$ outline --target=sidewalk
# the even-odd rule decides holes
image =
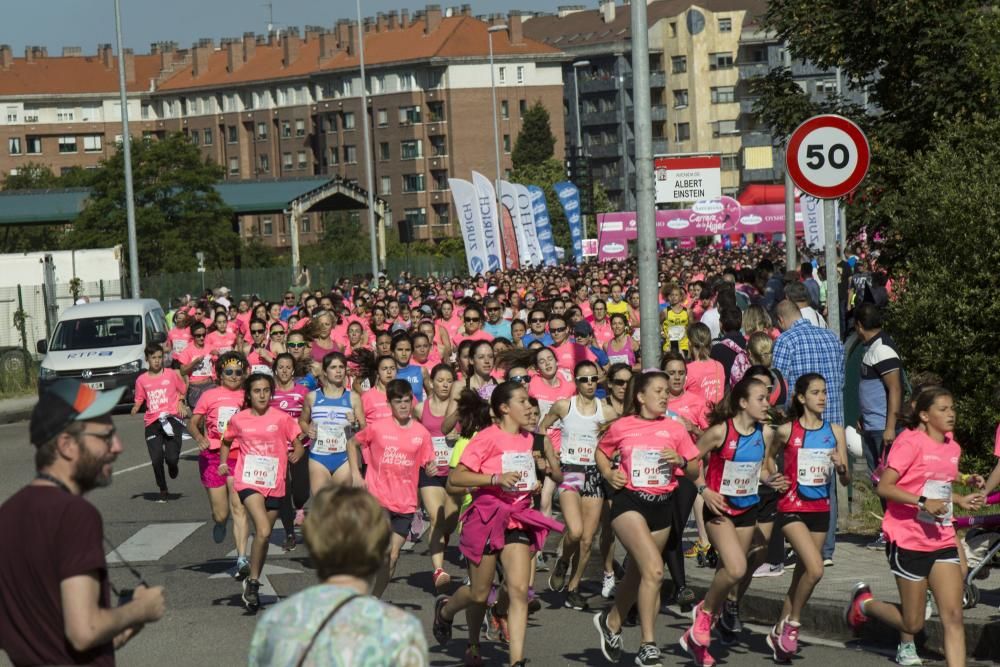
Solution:
[[[27,396],[4,399],[0,399],[0,424],[6,424],[26,420],[30,417],[31,412],[34,406],[37,402],[37,395],[32,394]]]

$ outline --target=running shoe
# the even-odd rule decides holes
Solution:
[[[158,494],[158,498],[155,502],[161,504],[165,504],[168,499],[168,491],[165,489],[161,489]]]
[[[782,650],[780,642],[781,633],[778,628],[784,624],[780,622],[771,628],[766,638],[766,643],[772,652],[773,660],[777,663],[790,663],[792,656]]]
[[[507,616],[497,615],[496,618],[498,622],[500,631],[499,640],[504,643],[509,644],[510,640],[510,634]]]
[[[501,635],[501,626],[499,620],[496,615],[493,607],[487,607],[483,623],[483,630],[486,637],[489,641],[500,641]]]
[[[710,546],[698,540],[684,552],[684,558],[697,558],[700,554],[704,554]]]
[[[284,552],[288,552],[292,551],[296,548],[297,542],[294,530],[287,534],[284,543],[282,547]]]
[[[692,630],[688,629],[684,633],[680,639],[680,644],[683,650],[689,654],[697,667],[714,667],[715,661],[709,652],[707,647],[699,646],[693,639],[690,634]]]
[[[586,611],[588,608],[588,603],[586,598],[577,590],[569,591],[564,602],[564,607],[580,611]]]
[[[541,610],[541,602],[536,593],[533,587],[529,586],[528,591],[528,611],[530,615]]]
[[[216,544],[220,544],[225,540],[227,527],[226,526],[226,521],[214,523],[212,534],[213,540]]]
[[[743,631],[743,627],[740,616],[739,602],[727,599],[724,603],[723,609],[718,622],[719,627],[737,634]]]
[[[536,555],[536,572],[545,572],[549,571],[547,560],[543,552],[539,551]]]
[[[237,557],[236,566],[236,580],[244,580],[248,578],[250,573],[250,562],[248,556],[242,555]]]
[[[450,584],[451,579],[449,574],[442,568],[438,568],[433,572],[432,577],[433,585],[437,591],[441,591]]]
[[[484,664],[481,654],[480,646],[477,644],[469,644],[464,655],[464,663],[465,667],[482,667]]]
[[[605,572],[603,576],[601,592],[601,596],[606,599],[613,599],[617,584],[614,572]]]
[[[171,479],[177,479],[179,472],[179,467],[177,463],[170,464],[168,461],[167,466],[167,470],[168,474]]]
[[[828,558],[824,558],[823,560],[823,564],[825,568],[834,566],[834,562],[831,556]]]
[[[565,589],[567,576],[569,568],[569,563],[559,558],[552,569],[548,578],[548,589],[554,592],[560,592]]]
[[[774,564],[764,563],[756,569],[752,575],[753,578],[772,577],[780,576],[784,574],[784,563]]]
[[[862,582],[860,582],[853,587],[850,601],[845,611],[845,619],[847,624],[852,630],[857,631],[867,622],[868,618],[864,612],[864,604],[873,598],[868,585]]]
[[[866,548],[872,550],[884,550],[886,546],[885,533],[880,532],[874,540],[866,545]]]
[[[662,667],[661,653],[658,647],[655,643],[642,643],[640,647],[635,659],[635,664],[639,667]]]
[[[622,635],[620,631],[617,633],[612,632],[607,626],[607,622],[608,608],[594,615],[593,620],[594,627],[598,630],[600,638],[602,655],[610,662],[614,663],[618,663],[623,648]]]
[[[895,662],[900,665],[918,667],[922,665],[922,661],[918,654],[914,642],[899,642],[895,658]]]
[[[694,609],[692,613],[694,619],[688,635],[692,641],[702,647],[706,648],[710,645],[711,639],[711,632],[714,619],[710,613],[704,610],[704,601],[701,601]]]
[[[778,639],[778,643],[779,647],[783,653],[790,656],[795,655],[798,651],[798,637],[800,629],[800,623],[785,619],[781,625],[781,630]]]
[[[694,591],[688,587],[684,586],[677,591],[675,601],[682,613],[686,613],[690,611],[695,602],[696,598]]]
[[[248,611],[255,613],[260,607],[259,591],[260,585],[260,581],[247,578],[243,582],[243,588],[242,599]]]
[[[446,644],[451,638],[453,621],[449,621],[444,619],[441,613],[443,608],[450,599],[448,596],[442,595],[437,597],[434,608],[434,613],[432,629],[432,633],[436,641],[441,645]]]

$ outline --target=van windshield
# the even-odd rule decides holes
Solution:
[[[142,317],[137,315],[117,315],[115,316],[96,317],[59,321],[53,336],[50,351],[62,351],[142,345]]]

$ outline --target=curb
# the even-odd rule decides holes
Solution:
[[[0,424],[9,424],[27,420],[30,418],[34,405],[28,407],[8,410],[0,411]]]
[[[858,636],[847,625],[843,614],[847,601],[847,592],[843,602],[826,599],[810,599],[801,616],[802,627],[810,634],[842,641],[847,641],[860,638],[878,644],[895,647],[898,635],[896,631],[875,621],[870,622]],[[966,619],[965,623],[967,655],[977,659],[1000,660],[1000,623]],[[763,625],[773,625],[782,612],[783,597],[764,591],[754,592],[752,586],[740,602],[741,619]],[[926,622],[923,632],[917,638],[917,646],[943,654],[943,627],[938,617],[934,616]],[[690,586],[700,598],[707,592],[707,586],[699,582],[688,582]]]

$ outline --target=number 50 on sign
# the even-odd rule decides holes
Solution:
[[[870,163],[870,149],[865,135],[855,123],[839,115],[821,115],[810,118],[799,126],[790,137],[786,153],[786,165],[794,183],[801,190],[814,197],[822,199],[834,199],[850,193],[863,181]]]

